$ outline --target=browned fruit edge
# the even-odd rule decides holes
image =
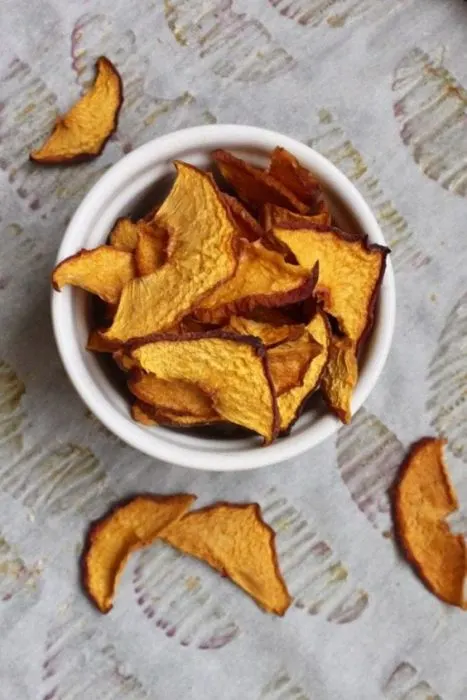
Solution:
[[[93,85],[90,89],[92,90],[96,81],[100,62],[107,64],[107,65],[117,78],[119,86],[119,102],[115,114],[113,127],[107,136],[103,141],[101,146],[98,152],[91,154],[89,153],[79,154],[72,158],[68,159],[56,159],[46,160],[36,159],[31,152],[28,157],[34,163],[45,166],[68,165],[73,165],[94,160],[101,155],[108,141],[118,128],[118,124],[120,112],[124,99],[123,82],[119,73],[112,61],[105,56],[101,56],[96,60],[95,67],[95,76]],[[49,139],[55,127],[55,125],[51,132],[48,137]]]
[[[273,414],[273,421],[270,441],[265,440],[265,445],[269,444],[277,436],[280,424],[280,419],[275,392],[267,361],[267,357],[266,350],[262,342],[257,338],[253,336],[243,336],[221,330],[214,330],[206,332],[194,332],[181,336],[171,333],[157,333],[141,338],[136,338],[129,341],[130,351],[147,344],[160,341],[177,342],[190,341],[194,341],[202,339],[218,339],[229,340],[234,342],[248,345],[252,347],[257,355],[261,360],[264,374],[270,388],[272,400]]]
[[[219,501],[212,504],[190,512],[198,514],[209,512],[219,507],[226,507],[230,509],[242,510],[254,506],[256,516],[258,520],[265,528],[268,532],[270,540],[269,541],[272,554],[274,567],[278,580],[279,580],[288,599],[288,605],[280,613],[272,610],[263,609],[282,617],[285,613],[293,600],[289,593],[286,582],[280,570],[279,561],[275,544],[276,537],[276,533],[272,527],[264,521],[260,505],[256,502],[250,503],[230,503],[226,501]],[[233,580],[230,575],[228,569],[224,569],[225,574],[231,579],[232,583],[240,588]],[[262,607],[251,594],[247,593],[251,597]],[[179,519],[182,520],[187,513]]]
[[[450,497],[453,503],[453,512],[458,509],[459,505],[457,495],[452,483],[442,452],[443,447],[447,445],[447,439],[425,436],[412,444],[407,455],[401,465],[391,495],[392,514],[396,539],[405,558],[428,590],[439,599],[448,604],[453,605],[452,601],[448,600],[433,589],[430,582],[425,575],[423,568],[412,554],[410,545],[401,526],[402,514],[400,507],[400,491],[401,483],[406,473],[410,467],[411,462],[415,455],[429,443],[434,442],[440,444],[442,473],[445,484]],[[466,567],[466,576],[467,574],[467,548],[463,534],[454,535],[460,541],[464,544],[464,556]],[[464,604],[461,600],[457,606],[467,610],[467,600]]]
[[[106,609],[100,608],[90,589],[89,580],[88,555],[94,543],[96,535],[102,530],[108,520],[110,520],[117,512],[137,499],[144,499],[151,500],[157,503],[165,502],[168,498],[190,496],[195,501],[197,497],[193,494],[185,493],[180,493],[164,495],[156,495],[145,492],[135,494],[119,501],[115,502],[104,515],[90,522],[87,530],[84,544],[80,559],[81,584],[87,597],[101,613],[106,614],[112,609],[113,605]]]

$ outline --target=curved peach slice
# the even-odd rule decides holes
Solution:
[[[90,598],[102,613],[106,613],[111,609],[117,584],[127,560],[132,552],[152,543],[166,527],[181,517],[197,498],[191,494],[179,494],[172,496],[155,496],[149,495],[137,496],[124,504],[118,506],[102,519],[93,523],[89,529],[82,558],[82,578],[84,587]]]
[[[325,399],[330,408],[339,418],[344,423],[350,423],[352,415],[351,410],[351,403],[352,395],[358,379],[358,366],[355,343],[348,338],[333,336],[330,343],[328,360],[324,369],[321,381],[321,388]]]
[[[51,134],[45,143],[37,150],[31,152],[30,157],[33,161],[43,164],[62,164],[79,162],[97,157],[102,151],[108,139],[117,128],[118,116],[123,100],[123,91],[121,79],[115,67],[110,60],[101,56],[96,63],[96,77],[92,87],[66,114],[57,118],[56,123]]]
[[[268,612],[283,616],[292,601],[280,571],[275,546],[275,532],[263,521],[259,504],[236,505],[225,503],[218,504],[189,513],[166,529],[161,535],[164,541],[183,552],[204,561],[216,570],[227,576],[236,584],[245,591],[263,608]]]
[[[404,551],[429,589],[443,601],[467,609],[467,601],[463,594],[467,571],[467,558],[466,543],[462,534],[452,534],[445,518],[458,509],[458,501],[443,459],[442,451],[445,441],[433,438],[423,438],[414,445],[402,467],[394,496],[394,513],[397,530]]]
[[[103,300],[112,304],[119,301],[123,288],[135,275],[133,256],[130,252],[118,250],[111,246],[104,245],[91,250],[82,250],[61,262],[54,270],[52,274],[52,282],[55,289],[59,292],[66,284],[76,286],[98,296]]]

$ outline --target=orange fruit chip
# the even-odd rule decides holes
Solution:
[[[132,552],[150,544],[160,535],[161,531],[183,515],[197,497],[189,494],[180,494],[173,496],[138,496],[124,504],[117,507],[102,519],[93,523],[89,529],[83,554],[83,585],[89,596],[101,612],[107,613],[112,607],[116,587],[127,560]]]
[[[239,505],[220,503],[188,514],[165,530],[161,536],[168,543],[181,551],[204,561],[216,570],[227,576],[254,599],[266,611],[280,615],[284,614],[292,600],[280,572],[275,547],[275,533],[262,519],[260,508],[257,504]]]
[[[107,340],[100,329],[92,329],[89,334],[86,349],[94,352],[105,353],[113,353],[118,350],[118,345]]]
[[[432,438],[423,438],[414,445],[401,468],[399,479],[394,495],[394,512],[397,531],[406,556],[414,565],[420,576],[430,590],[443,601],[467,609],[467,601],[464,596],[464,587],[467,571],[467,555],[465,538],[460,534],[453,534],[445,521],[446,517],[458,509],[458,501],[444,461],[442,452],[445,440]]]
[[[130,252],[134,251],[136,247],[138,239],[139,224],[126,217],[121,217],[116,222],[109,236],[109,241],[111,245],[118,249]]]
[[[320,354],[322,347],[315,341],[307,331],[297,339],[288,341],[275,346],[267,351],[267,358],[273,384],[277,397],[294,388],[302,386],[307,372],[313,359]]]
[[[161,410],[175,414],[192,416],[207,420],[219,418],[213,407],[213,402],[210,396],[203,391],[195,383],[179,380],[171,381],[159,378],[153,374],[149,374],[136,370],[131,374],[128,384],[130,391],[139,399],[145,403],[156,407]]]
[[[66,285],[76,286],[98,296],[105,301],[112,304],[119,301],[123,288],[135,275],[133,255],[126,251],[118,250],[111,246],[104,245],[91,250],[83,250],[61,262],[54,270],[52,276],[52,282],[55,289],[59,291]]]
[[[274,236],[288,247],[295,256],[299,264],[309,269],[319,261],[319,279],[316,289],[317,296],[322,300],[325,310],[336,318],[341,331],[357,344],[365,337],[372,325],[375,301],[383,277],[388,249],[378,245],[369,245],[366,238],[344,233],[336,228],[315,226],[305,227],[300,223],[296,227],[290,225],[286,228],[277,227],[273,229]]]
[[[322,193],[320,183],[313,174],[299,163],[298,159],[285,149],[281,147],[276,147],[271,154],[271,160],[268,170],[269,174],[293,192],[296,197],[316,213],[319,211],[319,203],[322,197]]]
[[[275,205],[268,204],[263,207],[262,218],[263,224],[268,231],[276,227],[281,228],[296,227],[303,224],[306,228],[316,225],[330,225],[330,218],[329,214],[325,212],[312,215],[305,215],[296,213]]]
[[[339,418],[344,423],[350,423],[352,415],[351,410],[351,404],[352,394],[358,380],[358,366],[355,343],[347,338],[333,336],[330,342],[328,360],[321,379],[321,388],[325,399],[329,407]]]
[[[259,211],[262,206],[269,202],[303,213],[308,212],[308,207],[291,191],[267,172],[251,165],[245,161],[224,150],[216,150],[211,154],[226,182],[233,188],[240,199],[253,211]]]
[[[303,335],[305,328],[303,324],[287,324],[275,325],[271,323],[263,322],[239,316],[231,316],[228,325],[224,330],[235,332],[241,335],[250,335],[259,338],[267,348],[273,347],[281,343],[294,340]]]
[[[304,404],[308,398],[317,388],[321,379],[323,371],[328,359],[330,339],[331,334],[328,322],[323,311],[319,310],[305,328],[314,341],[320,345],[321,349],[318,355],[312,357],[300,385],[289,390],[278,397],[278,405],[280,417],[280,431],[285,434],[299,417]]]
[[[92,87],[66,114],[58,118],[51,134],[42,147],[30,154],[30,158],[38,163],[47,164],[61,164],[79,162],[97,157],[102,151],[108,139],[117,128],[118,116],[123,100],[123,91],[120,77],[114,65],[106,57],[100,57],[96,63],[96,77]]]
[[[106,334],[109,339],[124,342],[172,327],[192,310],[196,303],[215,287],[233,275],[237,264],[234,246],[237,233],[221,195],[210,175],[184,163],[177,163],[177,178],[171,192],[155,215],[154,224],[168,231],[170,239],[170,250],[167,263],[151,274],[133,280],[124,288],[114,322]]]
[[[276,307],[300,301],[310,296],[316,284],[317,278],[317,268],[311,272],[304,268],[286,263],[280,253],[266,249],[260,242],[251,243],[245,240],[239,241],[240,255],[237,269],[233,277],[218,287],[197,305],[194,313],[197,318],[206,323],[226,323],[232,314],[248,313],[258,306],[271,306]]]
[[[267,443],[271,442],[277,434],[278,424],[277,406],[263,346],[259,341],[250,337],[243,337],[219,331],[181,337],[160,335],[136,345],[131,354],[144,371],[154,374],[160,379],[177,380],[194,383],[212,398],[213,405],[219,416],[223,419],[250,429],[262,435]]]
[[[224,198],[226,202],[236,225],[240,236],[252,242],[263,239],[265,234],[263,228],[259,223],[249,212],[238,199],[227,194],[223,194]]]
[[[138,222],[138,236],[134,254],[135,256],[135,263],[138,276],[143,276],[148,275],[160,268],[165,261],[166,256],[167,236],[166,232],[159,228],[152,227],[144,222]]]

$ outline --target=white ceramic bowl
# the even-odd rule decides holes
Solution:
[[[330,198],[333,210],[340,225],[349,228],[358,228],[367,234],[371,242],[385,244],[379,225],[359,192],[340,171],[325,158],[304,144],[275,132],[249,126],[227,125],[211,125],[191,128],[172,133],[147,143],[125,157],[110,169],[91,190],[78,208],[67,229],[59,250],[57,262],[84,248],[92,248],[104,243],[116,219],[133,211],[157,181],[173,173],[172,160],[184,160],[203,168],[209,166],[211,150],[221,148],[230,150],[258,165],[264,164],[269,153],[278,145],[287,149],[318,176]],[[289,459],[317,445],[337,430],[341,423],[328,412],[319,416],[305,412],[288,436],[267,447],[261,447],[257,438],[227,439],[197,436],[195,432],[182,431],[159,427],[147,428],[133,421],[130,416],[128,402],[107,376],[96,356],[85,349],[88,332],[87,295],[82,291],[67,287],[61,293],[53,292],[52,299],[53,326],[59,351],[66,370],[78,393],[89,408],[106,427],[131,446],[151,456],[183,466],[208,470],[242,470],[261,467]],[[389,259],[376,308],[375,323],[362,364],[352,404],[354,414],[364,402],[375,385],[386,361],[392,338],[395,318],[395,288],[393,270]]]

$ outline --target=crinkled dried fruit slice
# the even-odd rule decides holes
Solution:
[[[323,197],[320,183],[314,175],[306,168],[299,163],[298,159],[285,149],[281,147],[276,147],[271,154],[271,159],[268,171],[270,175],[280,182],[292,192],[302,202],[307,205],[307,210],[313,213],[319,213],[322,208]]]
[[[166,527],[184,515],[196,497],[189,494],[180,494],[172,496],[157,496],[147,495],[137,496],[124,504],[118,506],[102,519],[93,523],[89,529],[82,558],[83,570],[83,585],[89,596],[101,612],[106,613],[111,609],[117,584],[129,555],[134,551],[152,543]]]
[[[91,250],[83,250],[61,262],[54,270],[52,276],[52,282],[55,289],[59,292],[66,284],[76,286],[98,296],[105,301],[111,303],[117,303],[126,284],[135,277],[133,255],[126,251],[118,250],[111,246],[104,245]]]
[[[225,575],[246,592],[267,612],[283,616],[292,601],[280,571],[275,546],[275,532],[263,521],[259,505],[255,504],[238,505],[225,503],[219,503],[214,505],[188,514],[165,530],[162,534],[162,539],[180,551],[202,560],[218,571]]]
[[[117,249],[131,252],[135,250],[137,244],[139,227],[137,222],[132,221],[129,217],[121,217],[116,222],[109,236],[109,243]]]
[[[291,227],[293,228],[304,224],[305,228],[316,225],[329,225],[331,217],[327,212],[324,212],[313,215],[305,215],[296,213],[272,204],[266,204],[263,208],[261,220],[265,229],[270,232],[274,227],[285,228]]]
[[[274,235],[292,251],[300,265],[309,269],[319,261],[319,279],[316,289],[316,295],[322,300],[325,310],[336,318],[342,332],[357,344],[364,340],[372,325],[375,303],[383,277],[388,249],[376,244],[369,245],[367,239],[358,235],[348,234],[334,228],[328,227],[312,226],[305,229],[300,223],[297,228],[290,226],[286,228],[277,227],[273,229]]]
[[[269,202],[303,213],[308,212],[308,206],[298,199],[294,193],[267,172],[251,165],[245,161],[224,150],[216,150],[211,154],[222,175],[229,185],[233,188],[240,199],[254,212],[259,212],[263,205]]]
[[[161,379],[152,374],[148,374],[137,370],[131,374],[128,383],[129,389],[135,396],[146,404],[155,406],[163,412],[167,411],[175,414],[192,416],[208,420],[218,418],[217,412],[214,410],[212,398],[194,383],[180,380],[171,380]]]
[[[311,272],[299,266],[286,263],[280,253],[266,249],[260,242],[251,243],[240,239],[239,244],[240,252],[238,266],[233,277],[217,288],[198,304],[194,312],[196,317],[206,323],[226,323],[231,315],[248,313],[257,306],[270,306],[275,307],[296,302],[309,297],[313,291],[317,281],[317,268]]]
[[[234,246],[237,236],[237,231],[222,197],[210,175],[190,165],[178,162],[177,166],[177,178],[170,193],[155,215],[154,224],[169,232],[171,244],[171,251],[167,263],[150,275],[132,280],[125,288],[113,324],[107,332],[108,339],[124,342],[172,327],[188,314],[199,301],[217,286],[231,277],[235,271],[237,260]]]
[[[133,359],[127,350],[123,348],[120,348],[112,354],[114,360],[119,368],[124,372],[128,372],[138,366],[137,362]]]
[[[134,253],[135,259],[135,264],[138,276],[143,276],[148,275],[154,272],[164,264],[166,257],[167,235],[163,229],[148,225],[145,221],[138,222],[138,237]]]
[[[402,467],[394,495],[394,514],[398,535],[407,558],[412,562],[420,576],[430,590],[443,601],[467,609],[467,601],[464,595],[464,588],[467,572],[467,556],[466,543],[463,535],[452,533],[444,518],[458,509],[458,501],[443,459],[443,447],[447,441],[433,438],[423,438],[414,445]]]
[[[210,417],[206,416],[203,417],[177,413],[155,407],[138,400],[132,405],[131,412],[132,418],[136,421],[144,425],[149,427],[158,425],[166,427],[181,428],[203,427],[223,422],[217,414],[212,414]]]
[[[121,79],[117,70],[110,60],[101,56],[96,63],[96,75],[94,83],[90,90],[64,115],[57,118],[53,131],[45,143],[37,150],[31,152],[30,157],[33,161],[43,164],[62,164],[79,162],[97,157],[102,151],[107,141],[117,127],[119,113],[123,100],[123,91]]]
[[[276,395],[279,396],[292,389],[303,385],[304,379],[312,361],[321,351],[321,345],[315,342],[309,333],[307,332],[297,339],[282,343],[268,350],[267,353],[268,363]]]
[[[203,334],[194,334],[185,337],[161,335],[141,341],[142,345],[136,345],[131,353],[142,369],[162,379],[193,382],[211,396],[215,410],[223,419],[245,427],[262,435],[267,443],[271,442],[277,434],[278,422],[277,405],[267,364],[264,347],[258,340],[218,331],[213,331]]]
[[[263,239],[265,235],[263,228],[260,224],[250,213],[237,198],[224,193],[224,198],[230,210],[233,219],[237,227],[240,236],[252,242]]]
[[[100,353],[113,353],[118,350],[118,345],[107,340],[103,334],[102,329],[94,329],[90,331],[86,347],[87,350]]]
[[[339,418],[344,423],[350,423],[352,415],[351,410],[351,403],[352,395],[358,379],[358,366],[355,343],[348,338],[333,336],[329,348],[329,357],[321,379],[321,388],[325,399],[329,407]]]
[[[299,417],[302,409],[307,399],[317,388],[320,382],[324,368],[327,364],[331,333],[328,321],[324,313],[319,309],[307,326],[307,331],[311,336],[315,342],[319,343],[321,347],[320,353],[312,359],[304,376],[301,386],[292,389],[284,393],[278,397],[278,405],[280,416],[280,429],[281,433],[285,433],[290,430],[293,424]]]
[[[270,323],[258,321],[249,318],[238,316],[231,316],[228,325],[225,330],[237,333],[241,335],[250,335],[258,338],[262,341],[266,348],[270,348],[285,342],[295,340],[303,335],[305,328],[304,324],[288,324],[274,325]]]

